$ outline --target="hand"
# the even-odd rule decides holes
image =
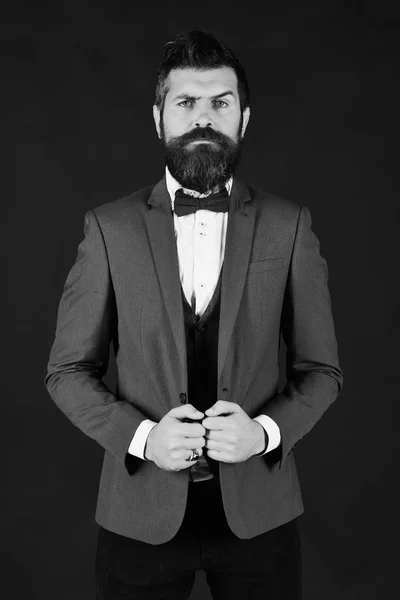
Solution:
[[[261,424],[250,418],[247,414],[238,404],[231,402],[219,400],[211,407],[205,411],[206,416],[201,423],[206,429],[206,441],[205,445],[209,457],[218,461],[229,463],[237,463],[246,461],[247,459],[263,450],[265,445],[265,441],[264,430]]]
[[[161,468],[167,471],[179,471],[190,467],[195,464],[197,459],[193,461],[187,461],[191,454],[192,449],[197,449],[201,456],[203,452],[202,449],[205,444],[205,428],[199,423],[183,422],[189,420],[200,420],[204,417],[204,413],[196,410],[190,403],[185,405],[171,409],[150,432],[147,440],[145,452],[145,458],[154,462]]]

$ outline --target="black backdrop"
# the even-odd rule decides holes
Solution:
[[[8,158],[15,153],[17,200],[6,184],[13,169],[4,171],[2,206],[2,241],[7,252],[8,286],[3,289],[2,432],[1,584],[6,599],[85,600],[94,597],[93,571],[97,531],[94,513],[103,450],[71,425],[51,401],[42,383],[54,334],[57,307],[66,275],[75,259],[86,210],[157,181],[163,176],[163,161],[152,118],[156,73],[164,44],[175,32],[197,28],[212,32],[235,50],[248,72],[252,93],[251,114],[239,176],[244,180],[309,207],[324,258],[328,261],[333,311],[345,383],[341,396],[295,450],[307,512],[300,518],[303,544],[305,600],[396,598],[399,494],[397,490],[399,391],[398,194],[393,190],[398,169],[399,83],[395,72],[399,56],[399,17],[382,2],[323,1],[282,3],[244,3],[234,8],[231,3],[155,3],[58,1],[15,3],[2,15],[0,28],[5,70],[2,76],[2,128]],[[191,599],[210,598],[202,572],[198,575]],[[113,367],[107,377],[112,385]]]

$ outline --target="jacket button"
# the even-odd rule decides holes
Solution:
[[[206,330],[206,326],[203,324],[201,323],[196,326],[197,331],[202,332],[204,332]]]
[[[187,396],[186,393],[180,393],[179,397],[181,404],[185,404],[187,400]]]

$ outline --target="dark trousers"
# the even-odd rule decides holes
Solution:
[[[101,527],[99,532],[96,561],[96,600],[159,599],[181,600],[189,598],[194,583],[196,570],[204,570],[214,600],[263,600],[301,600],[301,550],[297,518],[279,527],[249,539],[241,539],[234,535],[226,522],[220,490],[214,479],[204,482],[190,483],[188,501],[183,523],[174,538],[160,545],[152,545],[113,533]]]

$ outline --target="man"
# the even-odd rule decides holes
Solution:
[[[301,599],[301,558],[297,519],[304,509],[292,450],[336,398],[342,386],[328,287],[327,262],[319,255],[319,243],[311,228],[311,217],[307,207],[277,198],[234,177],[250,115],[248,86],[244,70],[232,52],[210,35],[196,31],[179,35],[167,44],[159,74],[153,114],[166,162],[165,176],[157,183],[120,200],[89,210],[85,217],[85,237],[79,247],[77,261],[68,275],[59,309],[56,335],[45,381],[52,398],[73,423],[105,449],[96,516],[100,527],[96,564],[97,598],[189,598],[197,569],[204,569],[213,598]],[[118,375],[115,395],[101,381],[107,369],[110,343],[114,345]],[[278,392],[280,333],[287,345],[287,385]]]

